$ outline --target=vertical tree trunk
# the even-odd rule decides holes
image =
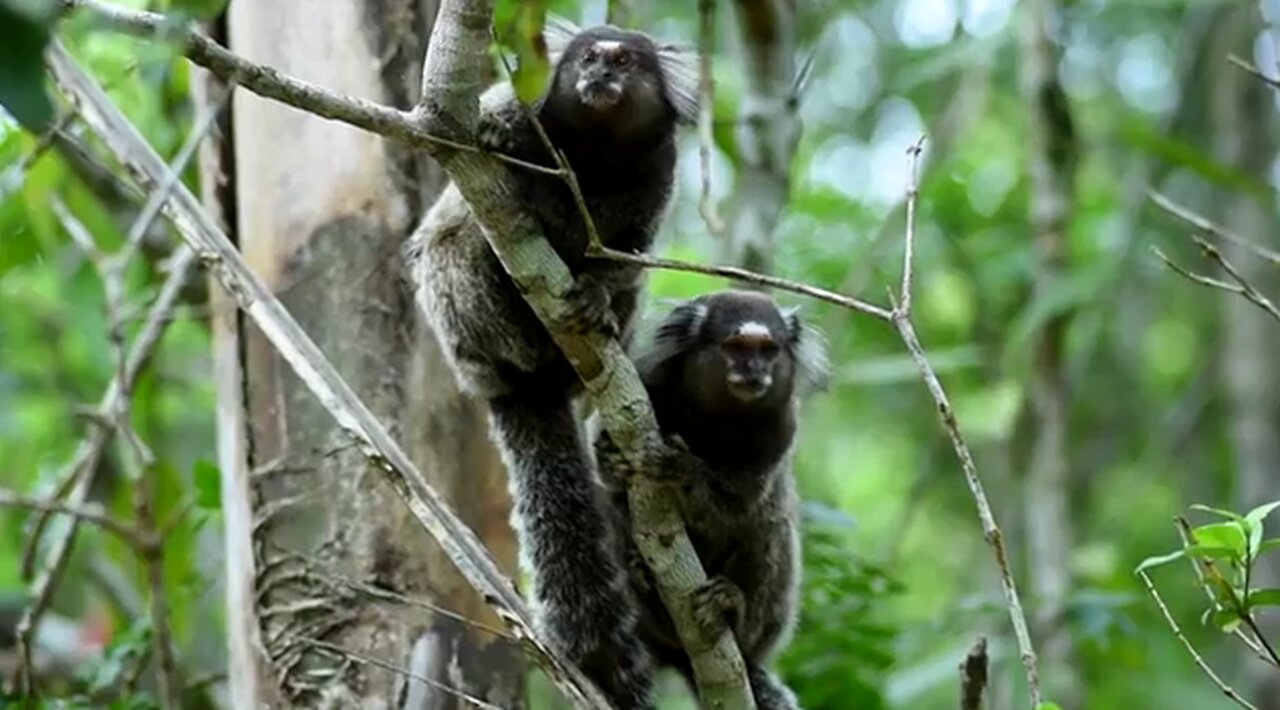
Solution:
[[[1070,560],[1074,537],[1070,503],[1070,471],[1068,432],[1070,404],[1066,378],[1065,339],[1069,323],[1069,313],[1054,314],[1040,329],[1032,346],[1032,363],[1028,397],[1031,443],[1024,493],[1025,528],[1031,587],[1038,604],[1033,624],[1046,674],[1046,696],[1065,707],[1084,707],[1083,690],[1075,664],[1073,641],[1065,614],[1065,600],[1071,589]],[[1057,74],[1062,50],[1052,32],[1059,10],[1054,0],[1034,0],[1022,8],[1023,91],[1030,110],[1030,214],[1037,268],[1033,297],[1044,300],[1055,289],[1068,267],[1067,229],[1073,204],[1077,144],[1066,96]]]
[[[802,128],[793,91],[796,74],[795,0],[736,0],[735,9],[742,38],[746,84],[736,128],[736,138],[739,155],[726,248],[727,263],[764,273],[770,273],[773,265],[774,233],[781,212],[789,197],[791,166]]]
[[[1230,413],[1229,431],[1234,453],[1237,482],[1236,505],[1243,510],[1280,497],[1280,328],[1267,314],[1243,298],[1222,295],[1226,330],[1221,375]],[[1209,55],[1211,81],[1210,106],[1216,157],[1225,165],[1231,165],[1257,180],[1267,182],[1276,152],[1275,132],[1277,127],[1272,88],[1224,61],[1228,53],[1251,58],[1254,41],[1263,27],[1257,6],[1249,3],[1224,14]],[[1226,229],[1250,239],[1273,243],[1280,230],[1273,198],[1240,190],[1221,202],[1225,207],[1220,216]],[[1223,255],[1256,287],[1273,299],[1277,297],[1275,268],[1236,245],[1223,244]],[[1280,710],[1280,676],[1248,654],[1244,662],[1254,686],[1248,694],[1262,710]],[[1280,587],[1280,572],[1272,559],[1262,559],[1253,582],[1259,587]],[[1262,627],[1269,639],[1280,639],[1280,624],[1272,623]]]
[[[255,509],[256,608],[274,685],[296,704],[341,707],[453,708],[458,702],[429,685],[316,646],[317,639],[468,692],[503,708],[523,706],[523,671],[517,648],[461,622],[427,614],[421,607],[386,604],[352,588],[353,581],[432,601],[468,619],[502,627],[393,493],[387,490],[257,330],[241,330],[248,452]],[[443,183],[440,172],[406,150],[362,132],[241,93],[234,100],[231,173],[239,242],[251,266],[266,280],[364,401],[378,415],[511,574],[516,566],[503,468],[489,441],[482,409],[460,394],[402,279],[399,252],[402,241]],[[405,107],[413,102],[435,3],[424,0],[275,0],[230,5],[227,28],[232,51],[348,94]]]

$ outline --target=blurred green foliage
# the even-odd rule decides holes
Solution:
[[[1091,709],[1164,707],[1227,708],[1229,703],[1198,674],[1131,572],[1140,561],[1171,546],[1171,516],[1195,500],[1231,509],[1239,487],[1217,369],[1223,353],[1223,295],[1193,286],[1148,257],[1153,244],[1186,261],[1196,257],[1183,229],[1144,200],[1147,185],[1170,190],[1217,217],[1236,199],[1275,201],[1275,175],[1252,175],[1214,158],[1218,136],[1203,114],[1219,63],[1206,44],[1228,3],[1223,0],[1150,3],[1066,2],[1063,75],[1083,148],[1068,229],[1071,272],[1044,297],[1032,298],[1034,260],[1028,216],[1027,110],[1020,89],[1016,15],[1010,0],[823,0],[800,4],[801,51],[815,62],[801,105],[804,133],[792,171],[791,198],[778,226],[777,274],[880,301],[899,270],[908,145],[927,132],[917,240],[917,330],[952,399],[1007,537],[1029,615],[1036,611],[1019,542],[1027,524],[1019,479],[1027,435],[1022,409],[1031,361],[1028,342],[1048,319],[1070,311],[1065,356],[1071,391],[1072,513],[1077,528],[1066,629],[1076,637]],[[891,328],[830,306],[782,294],[828,334],[835,365],[833,387],[806,404],[796,465],[807,508],[802,619],[778,667],[809,708],[941,708],[955,705],[958,663],[978,635],[989,636],[999,707],[1019,706],[1023,680],[990,552],[932,403]],[[0,128],[0,462],[0,485],[34,494],[47,494],[89,426],[79,409],[97,401],[114,370],[97,273],[48,208],[51,197],[60,197],[106,249],[118,249],[136,207],[101,194],[56,147],[6,121]],[[191,501],[197,506],[165,544],[178,641],[197,659],[217,658],[223,606],[216,581],[217,468],[213,466],[213,407],[205,314],[195,302],[172,324],[134,399],[133,423],[160,459],[162,516]],[[58,32],[163,156],[172,156],[190,123],[188,70],[168,46],[97,31],[74,16]],[[138,562],[119,542],[85,527],[54,609],[75,619],[106,612],[115,631],[112,643],[82,675],[85,692],[112,680],[146,633],[104,583],[99,562],[118,570],[134,591],[143,588]],[[745,84],[732,12],[724,11],[718,24],[714,195],[728,196],[737,154],[731,127]],[[1188,637],[1230,683],[1244,683],[1244,664],[1229,636],[1197,620],[1205,598],[1186,577],[1163,571],[1157,582]],[[675,258],[714,262],[718,253],[697,215],[697,145],[690,132],[682,146],[680,197],[663,233],[662,251]],[[0,102],[20,121],[43,117],[28,68],[42,37],[0,17]],[[640,25],[667,40],[693,41],[697,29],[690,2],[658,0],[634,7]],[[21,590],[19,567],[28,515],[0,511],[0,590]],[[122,518],[132,515],[126,463],[114,447],[104,460],[96,500]],[[162,280],[162,245],[138,258],[128,272],[128,304],[138,314]],[[650,279],[652,304],[724,287],[720,279],[658,271]],[[546,9],[592,23],[603,18],[603,6],[549,1]],[[534,21],[522,5],[503,0],[501,34]],[[219,3],[187,2],[164,5],[202,16]],[[74,121],[66,131],[92,149],[97,146]],[[511,40],[509,49],[536,55],[536,48]],[[17,0],[0,0],[0,13],[13,13]]]

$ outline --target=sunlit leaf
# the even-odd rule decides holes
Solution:
[[[1280,548],[1280,538],[1273,538],[1261,542],[1258,547],[1257,551],[1255,553],[1255,557],[1271,550]]]
[[[1225,548],[1229,550],[1238,558],[1243,559],[1246,551],[1246,535],[1241,523],[1234,522],[1217,523],[1201,526],[1194,529],[1194,535],[1198,545],[1210,548]]]
[[[1244,516],[1246,520],[1256,523],[1260,523],[1273,511],[1280,506],[1280,499],[1257,507],[1251,510]]]
[[[1058,704],[1051,702],[1043,702],[1038,705],[1036,710],[1063,710]]]
[[[1265,606],[1280,606],[1280,589],[1274,588],[1251,591],[1248,597],[1248,609]]]

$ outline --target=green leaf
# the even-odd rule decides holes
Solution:
[[[1258,547],[1257,551],[1255,553],[1255,557],[1273,549],[1280,548],[1280,538],[1273,538],[1261,542]]]
[[[1273,502],[1259,506],[1249,511],[1245,516],[1245,521],[1249,534],[1249,549],[1251,557],[1255,557],[1260,551],[1264,529],[1263,520],[1274,510],[1280,506],[1280,501]]]
[[[194,464],[193,477],[197,492],[197,505],[201,508],[209,510],[220,510],[221,500],[220,470],[216,465],[206,460],[201,459]]]
[[[54,0],[0,0],[0,105],[30,132],[41,133],[48,127],[54,117],[54,109],[44,83],[43,51],[50,38],[49,27],[56,9]]]
[[[1164,555],[1146,558],[1135,569],[1135,574],[1144,570],[1165,564],[1182,558],[1187,555],[1187,549],[1183,549]]]
[[[1241,522],[1229,522],[1227,523],[1217,523],[1201,526],[1194,529],[1194,538],[1197,545],[1212,548],[1228,548],[1236,558],[1244,559],[1246,550],[1246,535]]]
[[[1238,514],[1228,510],[1206,506],[1201,504],[1192,504],[1190,509],[1213,514],[1239,522],[1243,522],[1244,518]]]
[[[1055,703],[1051,702],[1042,702],[1037,706],[1036,710],[1062,710],[1061,706]]]
[[[545,92],[550,74],[550,67],[543,33],[545,24],[546,0],[531,0],[520,4],[512,23],[513,27],[505,38],[507,44],[516,54],[517,64],[512,74],[512,84],[517,96],[525,103],[533,103]]]
[[[1280,606],[1280,589],[1271,588],[1252,591],[1248,597],[1248,609],[1252,609],[1264,606]]]
[[[1224,632],[1230,633],[1235,631],[1242,621],[1241,617],[1233,609],[1227,608],[1221,608],[1214,611],[1212,615],[1212,619],[1215,626]]]

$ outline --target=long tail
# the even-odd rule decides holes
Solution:
[[[491,428],[509,472],[509,481],[515,503],[513,520],[519,539],[522,564],[531,576],[535,613],[546,639],[575,662],[620,709],[651,708],[652,663],[636,632],[637,615],[622,565],[617,558],[602,491],[591,475],[591,468],[567,397],[532,404],[526,399],[503,396],[490,400]]]

